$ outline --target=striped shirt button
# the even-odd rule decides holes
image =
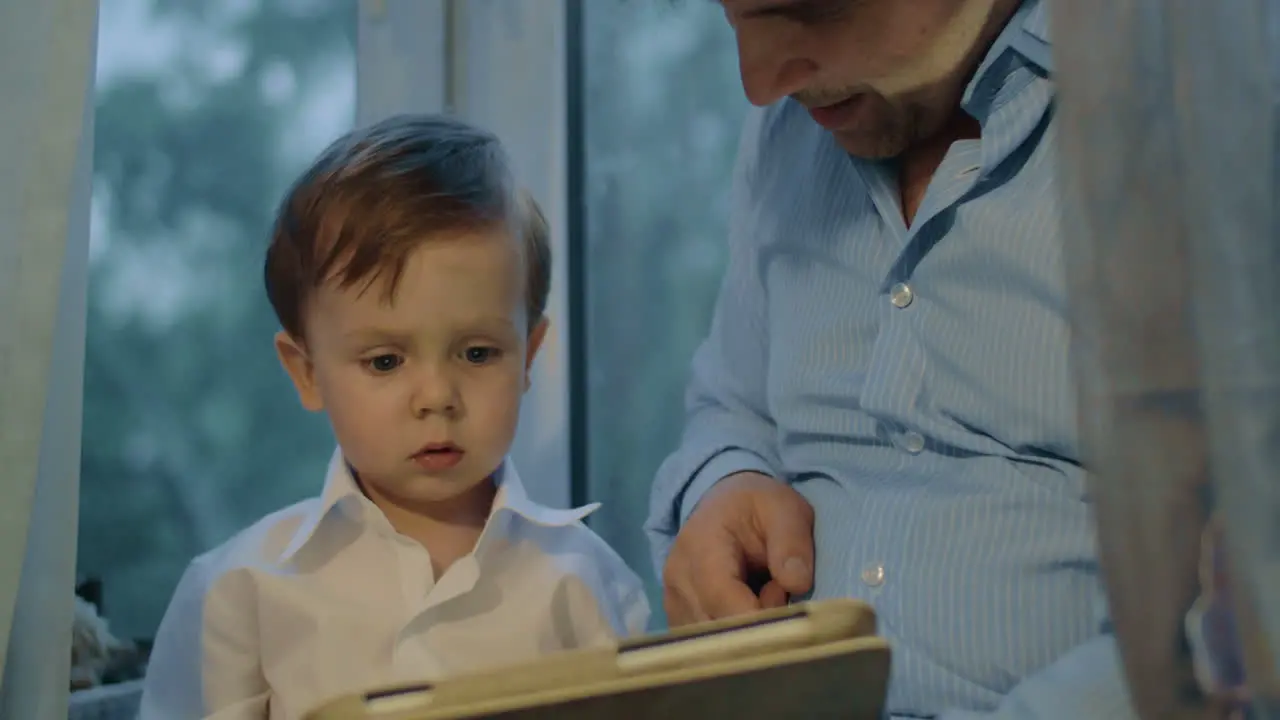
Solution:
[[[914,294],[910,286],[904,283],[896,283],[890,290],[890,302],[896,307],[900,309],[906,308],[913,302]]]

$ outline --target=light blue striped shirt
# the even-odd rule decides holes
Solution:
[[[681,521],[711,485],[730,473],[750,469],[784,477],[813,504],[816,514],[816,597],[853,596],[872,603],[895,653],[888,711],[893,717],[1103,719],[1132,719],[1103,595],[1075,428],[1075,388],[1068,356],[1067,298],[1055,182],[1055,148],[1047,3],[1027,0],[994,45],[963,97],[963,107],[982,124],[982,140],[957,142],[946,155],[910,228],[903,222],[896,179],[888,166],[851,158],[791,100],[752,113],[746,124],[736,172],[728,267],[710,333],[694,359],[684,442],[657,473],[648,529],[659,569]]]

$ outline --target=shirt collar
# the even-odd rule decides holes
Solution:
[[[1025,0],[1020,10],[1021,16],[1021,33],[1012,44],[1015,49],[1047,72],[1053,72],[1053,64],[1050,52],[1051,46],[1050,4],[1044,0]]]
[[[357,505],[381,516],[380,512],[362,493],[339,447],[330,459],[322,492],[308,508],[280,558],[280,562],[288,562],[320,531],[325,523],[333,521],[331,517],[342,505]],[[494,474],[497,492],[487,525],[492,525],[495,518],[505,512],[532,524],[547,527],[564,527],[579,522],[599,508],[600,503],[592,503],[578,508],[558,509],[539,504],[528,495],[512,461],[508,457]]]
[[[542,505],[530,498],[512,461],[507,458],[495,473],[495,479],[498,489],[491,517],[504,509],[533,524],[549,527],[563,527],[579,522],[600,508],[600,503],[592,503],[578,508],[558,509]]]
[[[1003,84],[1011,71],[1011,63],[1006,59],[1011,52],[1044,74],[1052,74],[1052,66],[1049,21],[1049,4],[1043,0],[1024,0],[993,43],[966,87],[960,105],[980,119],[985,114],[984,103],[988,102]]]

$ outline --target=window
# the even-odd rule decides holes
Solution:
[[[346,0],[217,0],[113,0],[101,6],[87,338],[78,575],[101,583],[103,613],[118,637],[152,638],[176,583],[189,560],[268,512],[315,492],[333,442],[323,419],[301,411],[270,343],[277,326],[262,287],[262,260],[274,206],[290,180],[321,148],[352,125],[355,104],[354,5]]]
[[[585,213],[581,227],[581,287],[574,291],[582,306],[580,338],[586,374],[578,379],[580,416],[588,498],[604,504],[591,523],[649,583],[653,608],[661,609],[661,598],[641,525],[647,514],[650,485],[658,466],[678,444],[683,426],[683,394],[691,356],[706,331],[725,260],[729,183],[746,102],[739,81],[732,33],[715,2],[581,1],[582,74],[576,109],[585,132],[580,134],[581,202],[571,206]]]
[[[728,189],[744,101],[738,81],[731,35],[715,3],[568,0],[570,23],[548,12],[553,0],[359,4],[338,0],[114,0],[101,8],[78,569],[81,580],[100,583],[102,611],[119,637],[152,638],[185,564],[261,516],[316,492],[333,442],[324,418],[302,412],[270,346],[277,325],[262,290],[261,263],[274,206],[288,183],[320,149],[354,122],[398,110],[451,110],[497,132],[509,146],[520,177],[547,207],[557,244],[556,349],[544,351],[515,452],[539,500],[567,502],[566,450],[576,457],[576,498],[605,504],[591,523],[650,584],[655,611],[662,607],[642,530],[653,472],[679,441],[688,361],[707,326],[724,260]],[[572,449],[564,441],[568,408],[576,415]],[[578,133],[565,138],[566,111]],[[586,361],[570,373],[564,356]],[[565,202],[565,182],[579,191]],[[577,230],[565,248],[566,226]]]

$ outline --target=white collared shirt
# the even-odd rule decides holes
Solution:
[[[424,680],[531,659],[562,650],[602,644],[644,630],[650,612],[641,582],[612,549],[580,521],[599,506],[557,511],[531,501],[509,461],[501,471],[495,504],[475,550],[457,561],[436,581],[429,556],[422,545],[396,532],[381,512],[359,490],[339,451],[332,458],[322,494],[265,517],[221,546],[193,560],[181,579],[158,632],[147,675],[139,720],[250,719],[292,719],[335,696],[395,682]]]

